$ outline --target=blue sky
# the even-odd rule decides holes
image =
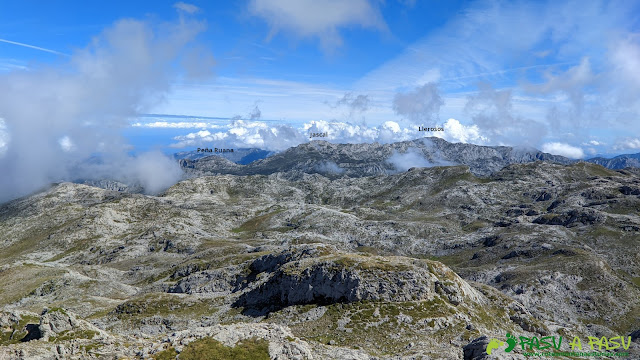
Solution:
[[[5,2],[0,3],[0,79],[12,95],[0,95],[0,156],[7,156],[35,142],[76,160],[107,148],[127,151],[192,149],[199,146],[258,147],[279,150],[308,140],[309,131],[328,132],[330,142],[389,142],[437,135],[454,142],[535,147],[556,154],[578,158],[640,151],[640,63],[639,2],[630,1],[494,1],[326,0],[253,0],[232,2],[119,1]],[[446,130],[438,133],[418,132],[418,126],[437,126]],[[124,140],[112,134],[125,134]]]

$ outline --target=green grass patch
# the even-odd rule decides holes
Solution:
[[[353,254],[354,255],[341,255],[333,258],[333,263],[342,268],[350,268],[364,271],[377,270],[388,272],[399,271],[407,271],[413,269],[409,265],[395,261],[389,260],[388,258],[377,256],[365,256]]]
[[[485,222],[480,220],[476,220],[472,222],[464,225],[463,224],[462,229],[463,231],[469,233],[475,232],[487,226],[489,224]]]
[[[178,355],[177,351],[172,347],[152,355],[153,360],[175,360]]]
[[[597,164],[587,163],[582,163],[585,172],[590,175],[595,176],[605,177],[610,176],[619,176],[621,175],[617,172],[613,170],[608,169],[602,166]],[[575,165],[578,166],[580,165]]]
[[[326,311],[322,317],[313,321],[297,323],[291,326],[295,333],[312,340],[325,344],[332,342],[336,345],[354,348],[362,348],[376,356],[401,355],[406,351],[406,346],[416,336],[424,336],[429,323],[434,323],[436,319],[451,318],[455,315],[457,310],[440,297],[436,295],[432,300],[399,302],[364,301],[345,304],[334,304],[326,306]],[[300,314],[308,311],[307,306],[299,306],[294,309]],[[344,328],[340,328],[338,323],[342,319]],[[408,323],[401,320],[411,318]],[[389,334],[398,334],[390,337]]]
[[[607,206],[603,210],[609,213],[623,215],[636,215],[636,216],[640,214],[638,210],[639,206],[637,202],[632,203],[628,202],[629,203],[622,203],[612,204]]]
[[[210,337],[206,337],[192,342],[187,345],[178,356],[178,360],[195,360],[208,359],[231,360],[270,360],[268,349],[270,344],[266,340],[253,338],[238,342],[235,346],[229,347]]]
[[[63,274],[64,270],[57,269],[28,264],[17,266],[4,271],[0,272],[0,306],[13,303],[29,295],[44,283],[52,280]]]
[[[619,231],[613,230],[605,226],[596,226],[586,233],[587,236],[595,238],[605,237],[606,238],[613,238],[615,239],[620,237],[621,231]]]
[[[373,255],[381,255],[380,250],[379,248],[368,246],[358,246],[355,250],[361,253]]]
[[[443,191],[451,188],[457,185],[461,181],[474,183],[479,184],[483,184],[491,181],[488,179],[475,177],[472,173],[468,172],[467,167],[463,166],[455,166],[453,167],[445,168],[443,173],[444,177],[436,182],[433,186],[431,191],[431,195],[435,195]]]
[[[51,248],[54,242],[53,240],[49,239],[49,235],[54,234],[78,222],[79,218],[78,216],[58,225],[51,225],[48,228],[45,223],[42,228],[32,228],[22,237],[0,251],[0,264],[8,260],[16,260],[19,256],[45,248]]]
[[[255,233],[255,232],[268,230],[266,223],[274,216],[284,211],[283,209],[279,209],[272,212],[252,218],[244,223],[240,227],[230,230],[234,233],[239,233],[248,232]]]
[[[35,316],[24,315],[19,318],[18,323],[11,324],[8,328],[0,329],[0,346],[4,346],[12,344],[18,343],[28,334],[25,328],[27,324],[39,324],[39,318]]]
[[[150,317],[155,315],[164,316],[174,315],[193,318],[203,316],[211,315],[219,310],[212,299],[199,299],[191,297],[181,297],[176,295],[161,293],[151,293],[125,302],[119,305],[109,313],[123,320],[133,320]]]
[[[49,342],[57,343],[74,339],[93,339],[98,333],[94,331],[90,330],[82,330],[80,331],[64,331],[54,336],[49,337]]]

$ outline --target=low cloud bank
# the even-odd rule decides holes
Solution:
[[[201,130],[174,137],[175,142],[171,146],[175,148],[204,147],[259,148],[272,151],[280,151],[313,140],[323,140],[335,143],[388,143],[412,140],[417,138],[430,136],[439,137],[451,142],[484,144],[488,139],[481,135],[477,125],[467,126],[454,119],[449,119],[441,125],[433,125],[443,129],[443,131],[430,131],[420,132],[417,125],[403,126],[399,122],[388,121],[376,126],[370,126],[349,122],[319,120],[306,123],[298,127],[286,124],[271,124],[259,121],[243,120],[234,120],[227,125],[203,127]],[[178,125],[172,126],[163,124],[157,127],[183,127]],[[322,134],[322,137],[310,137],[311,134]],[[154,124],[146,124],[154,127]]]
[[[93,39],[87,48],[76,51],[66,62],[53,66],[43,66],[0,74],[0,86],[3,90],[0,103],[0,202],[34,192],[52,182],[94,177],[105,174],[114,180],[136,182],[143,185],[148,192],[160,191],[180,178],[179,168],[159,153],[143,154],[134,158],[126,154],[131,148],[119,134],[119,129],[129,125],[129,120],[162,101],[177,70],[176,63],[189,64],[181,70],[188,74],[206,74],[212,65],[212,56],[194,45],[196,37],[205,28],[205,24],[187,17],[197,9],[183,4],[179,6],[180,14],[176,21],[159,24],[129,19],[118,21]],[[95,172],[95,165],[87,159],[101,157],[100,171]],[[193,61],[192,51],[198,51],[197,56],[203,62]]]
[[[573,159],[581,159],[585,156],[584,152],[581,148],[558,142],[553,142],[551,143],[545,143],[542,147],[542,151],[555,155],[559,155],[567,157]]]
[[[406,151],[408,152],[402,153],[396,152],[387,159],[387,162],[393,165],[398,172],[403,172],[413,167],[431,167],[435,165],[430,162],[425,158],[423,153],[419,149],[411,148]]]

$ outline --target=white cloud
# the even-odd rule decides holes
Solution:
[[[640,34],[631,34],[613,44],[609,52],[610,68],[608,72],[603,78],[610,82],[609,86],[613,94],[611,103],[617,108],[629,113],[627,123],[635,123],[640,110]]]
[[[135,122],[130,125],[134,127],[159,128],[220,128],[220,125],[213,124],[205,122],[192,122],[184,121],[178,122],[157,121],[153,122]]]
[[[263,19],[268,23],[271,29],[270,38],[280,31],[288,31],[299,37],[305,38],[310,37],[318,37],[324,50],[331,50],[342,44],[342,39],[339,33],[339,28],[355,25],[385,31],[387,27],[377,7],[367,0],[351,0],[347,1],[335,0],[316,1],[312,0],[252,0],[249,4],[250,13]]]
[[[394,133],[400,133],[401,131],[400,125],[398,123],[391,121],[386,121],[382,126],[383,128],[391,130]]]
[[[590,141],[582,143],[582,145],[587,146],[598,146],[607,145],[604,143],[600,142],[596,140],[590,140]]]
[[[489,141],[487,137],[481,135],[480,130],[477,125],[472,125],[468,126],[460,123],[458,120],[451,118],[446,121],[443,126],[445,132],[434,132],[433,135],[437,137],[441,137],[451,142],[483,144]]]
[[[429,167],[433,166],[424,156],[424,154],[419,150],[415,148],[410,148],[404,153],[394,152],[387,160],[387,162],[393,165],[398,172],[403,172],[413,167]]]
[[[0,118],[0,158],[4,157],[8,149],[10,140],[10,135],[6,126],[4,119]]]
[[[637,70],[640,69],[640,47],[638,43],[638,39],[640,35],[636,34],[620,41],[616,43],[612,50],[612,55],[611,59],[614,66],[618,73],[623,78],[631,82],[637,86],[640,86],[640,72]]]
[[[132,174],[136,181],[140,182],[147,193],[155,194],[167,188],[175,183],[182,175],[182,171],[175,161],[158,152],[148,152],[140,155],[134,158],[131,165],[133,169]]]
[[[62,136],[64,137],[60,138],[58,142],[63,151],[68,152],[75,150],[75,146],[69,136]]]
[[[177,142],[171,145],[175,148],[206,146],[211,147],[229,147],[238,148],[255,147],[275,151],[280,151],[310,141],[309,133],[327,133],[327,137],[318,139],[338,143],[347,143],[376,142],[387,143],[414,139],[428,134],[419,133],[416,127],[403,128],[396,122],[388,121],[381,125],[369,127],[363,124],[357,124],[346,122],[317,120],[305,123],[298,127],[285,124],[270,124],[258,121],[237,120],[230,123],[226,128],[216,132],[204,130],[174,137]]]
[[[313,140],[324,140],[336,143],[388,143],[411,140],[422,137],[439,137],[451,142],[483,144],[490,140],[483,135],[477,125],[465,125],[454,119],[449,119],[441,126],[445,131],[422,132],[418,131],[418,126],[412,124],[405,128],[397,122],[387,121],[377,126],[368,126],[362,123],[357,123],[336,121],[316,120],[305,123],[298,127],[286,124],[271,124],[259,121],[237,120],[215,131],[204,130],[174,137],[175,143],[170,146],[175,148],[196,147],[231,147],[235,148],[256,147],[274,151],[279,151]],[[326,133],[328,137],[309,139],[309,133]]]
[[[306,141],[306,137],[299,131],[287,125],[278,124],[270,126],[263,122],[257,121],[235,120],[230,123],[223,131],[212,132],[205,130],[174,137],[177,142],[171,145],[173,148],[180,148],[201,146],[235,148],[258,148],[270,150],[280,151],[299,144]]]
[[[125,178],[148,183],[152,188],[157,189],[157,183],[146,181],[141,176],[165,176],[151,171],[165,171],[165,166],[146,165],[148,161],[163,161],[157,156],[144,158],[146,175],[134,168],[134,162],[127,153],[129,147],[119,133],[118,129],[129,125],[129,119],[161,101],[167,93],[179,67],[175,66],[183,51],[193,45],[195,36],[204,29],[204,24],[181,17],[178,21],[156,24],[130,19],[118,21],[95,37],[87,48],[78,50],[65,62],[59,62],[54,66],[35,67],[27,71],[18,70],[0,74],[0,87],[3,91],[0,101],[0,114],[10,132],[10,146],[3,146],[6,155],[0,158],[0,202],[32,192],[51,182],[82,178],[92,179],[98,176]],[[95,153],[100,153],[104,160],[99,171],[85,161]],[[171,176],[174,181],[180,177]]]
[[[629,138],[618,141],[614,147],[615,150],[626,150],[631,149],[635,150],[640,149],[640,138]]]
[[[183,2],[178,2],[173,5],[177,10],[182,11],[189,14],[193,14],[199,12],[200,8],[192,4],[187,3]]]
[[[553,142],[549,143],[542,144],[542,151],[555,155],[559,155],[567,157],[573,159],[579,159],[584,158],[585,155],[583,150],[581,148],[569,145],[569,144],[557,142]]]

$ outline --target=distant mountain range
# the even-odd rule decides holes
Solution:
[[[629,167],[640,168],[640,153],[635,154],[625,154],[610,158],[597,157],[586,160],[588,162],[600,165],[612,169],[621,169]]]
[[[275,152],[254,148],[242,148],[240,149],[234,149],[234,152],[216,153],[189,151],[179,152],[174,154],[174,159],[178,160],[182,159],[195,160],[214,155],[219,156],[235,163],[243,165],[248,164],[257,160],[263,159],[276,153]]]
[[[233,153],[218,154],[210,157],[210,153],[185,152],[174,154],[183,169],[193,175],[219,174],[248,175],[260,174],[265,175],[280,172],[293,174],[316,173],[331,177],[347,176],[356,177],[398,173],[413,167],[424,167],[458,165],[468,165],[472,173],[478,176],[487,176],[500,170],[510,164],[543,161],[567,165],[579,161],[543,152],[533,148],[522,148],[503,146],[483,146],[471,144],[451,143],[439,138],[432,137],[388,144],[373,143],[349,144],[336,144],[323,141],[314,141],[296,146],[279,153],[275,153],[257,149],[241,149]],[[611,169],[621,169],[627,167],[640,167],[640,153],[638,154],[622,155],[609,159],[600,157],[584,160],[591,163],[598,164]]]
[[[565,157],[549,154],[533,149],[517,148],[502,146],[482,146],[470,144],[451,143],[439,138],[432,137],[388,144],[373,143],[349,144],[335,144],[324,141],[314,141],[296,146],[284,151],[245,165],[237,164],[219,156],[200,157],[196,159],[184,158],[180,160],[180,164],[186,171],[196,175],[201,174],[266,175],[279,172],[316,173],[334,177],[345,175],[351,177],[357,177],[396,173],[405,171],[412,167],[424,167],[458,165],[467,165],[475,175],[486,176],[500,170],[509,164],[545,161],[562,164],[570,164],[574,161]]]
[[[279,153],[256,148],[244,148],[236,149],[232,152],[219,153],[188,151],[175,153],[173,157],[185,172],[187,177],[224,174],[235,175],[268,175],[276,173],[284,173],[288,178],[296,179],[306,174],[320,174],[330,178],[387,175],[403,172],[413,168],[440,166],[467,165],[475,176],[488,176],[511,164],[527,163],[541,161],[566,165],[580,162],[568,158],[543,152],[533,148],[523,148],[503,146],[483,146],[471,144],[451,143],[439,138],[432,137],[388,144],[371,143],[351,144],[336,144],[324,141],[314,141],[296,146]],[[79,178],[73,182],[121,192],[136,193],[144,192],[144,188],[138,183],[130,183],[121,179],[87,179]],[[581,161],[597,164],[611,169],[640,168],[640,153],[620,155],[612,158],[597,157]],[[100,158],[92,158],[90,162],[99,162]]]

